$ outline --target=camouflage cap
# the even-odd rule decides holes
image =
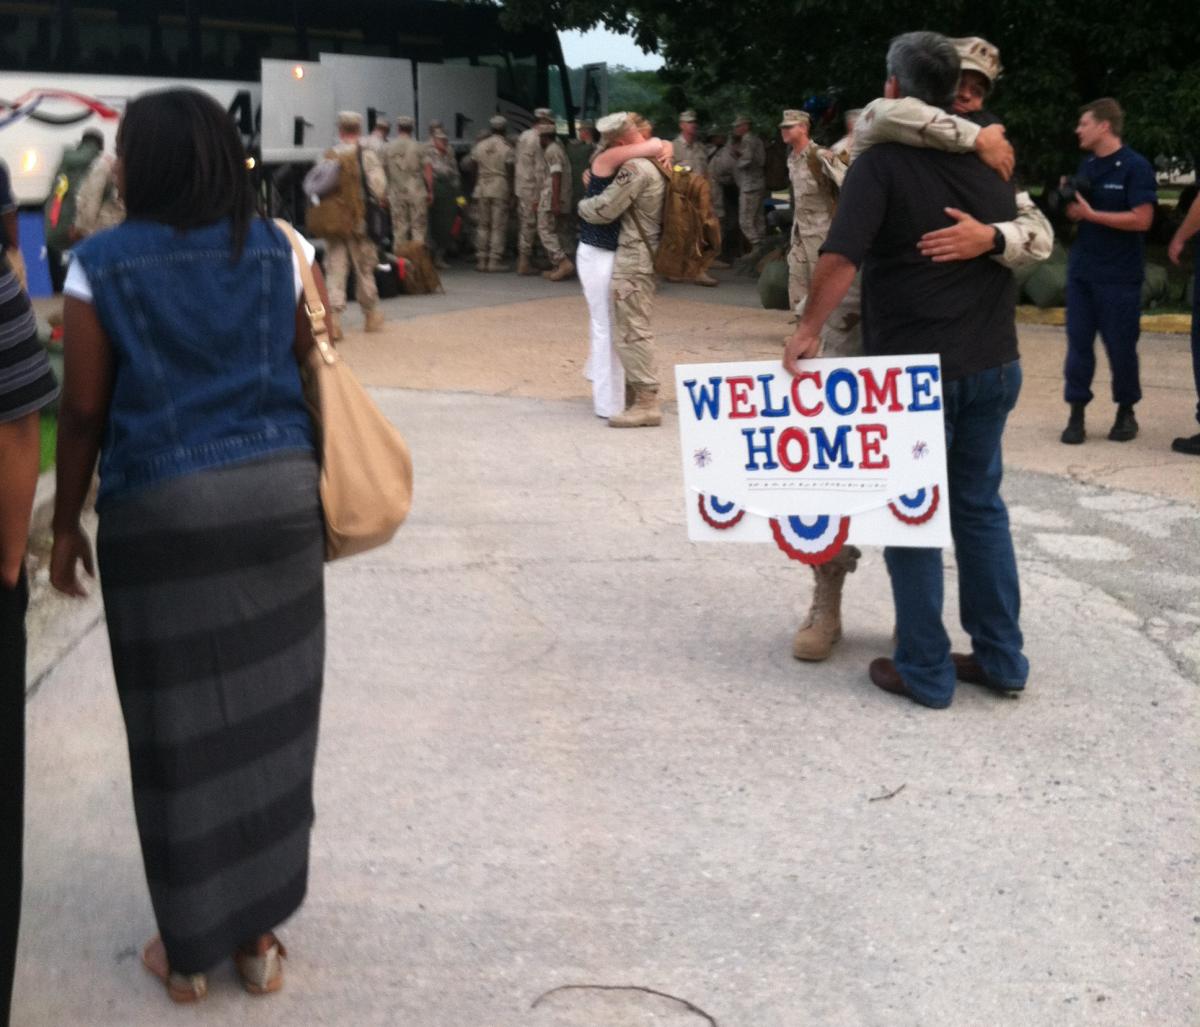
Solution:
[[[811,126],[811,118],[807,112],[793,109],[788,109],[783,111],[783,117],[779,125],[780,128],[786,128],[802,124],[807,126]]]
[[[449,139],[448,135],[441,126],[433,128],[431,132],[431,137],[434,139]]]
[[[599,119],[596,124],[597,131],[604,135],[609,135],[622,132],[627,124],[629,117],[628,112],[613,112]]]
[[[429,123],[429,127],[431,134],[437,130],[444,130],[444,124],[442,120],[438,119],[432,119]]]
[[[535,109],[533,113],[536,120],[552,120],[554,116],[553,111],[548,108],[540,107]]]
[[[679,116],[679,123],[696,123],[698,120],[695,110],[689,109],[682,112]]]
[[[748,126],[752,123],[746,115],[737,115],[731,124],[731,127],[737,127],[744,124]]]
[[[497,114],[488,119],[490,128],[497,131],[501,131],[507,128],[507,120],[503,115]]]
[[[539,120],[534,127],[539,135],[552,135],[556,134],[556,126],[553,121],[543,120]]]
[[[578,123],[578,129],[586,129],[594,131],[596,130],[596,122],[590,118],[585,118]]]
[[[975,71],[983,75],[991,86],[1000,76],[1002,72],[999,49],[981,37],[966,37],[949,40],[957,50],[960,60],[960,69]]]
[[[339,132],[349,133],[362,132],[363,119],[361,114],[355,111],[342,111],[337,114],[336,121],[336,127]]]
[[[415,127],[415,120],[412,116],[402,115],[396,118],[396,127],[401,130],[410,131]]]

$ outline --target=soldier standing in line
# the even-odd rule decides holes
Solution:
[[[664,177],[650,159],[638,157],[624,163],[611,184],[599,195],[582,200],[578,209],[580,218],[592,224],[607,224],[620,219],[620,232],[612,279],[617,351],[624,369],[627,386],[633,389],[633,401],[625,411],[608,419],[611,427],[660,426],[662,416],[658,398],[659,384],[656,373],[650,320],[655,289],[654,250],[661,235],[666,187]],[[641,136],[633,129],[623,142],[636,142]]]
[[[390,120],[382,115],[377,115],[372,131],[363,140],[363,146],[371,149],[382,157],[383,152],[387,144],[390,132]]]
[[[732,147],[735,159],[735,180],[739,190],[739,225],[752,249],[757,248],[766,235],[765,216],[763,204],[765,197],[765,148],[761,139],[751,132],[750,120],[744,116],[738,116],[733,123],[733,139]]]
[[[458,212],[458,201],[461,188],[461,179],[456,154],[449,144],[449,138],[446,132],[440,128],[434,128],[431,142],[425,153],[426,180],[429,185],[431,224],[427,240],[437,269],[447,269],[449,265],[445,257],[451,242],[453,225]]]
[[[491,133],[475,145],[466,159],[475,169],[476,181],[473,195],[474,199],[476,271],[502,272],[510,269],[503,262],[511,190],[510,177],[514,162],[513,146],[506,137],[507,121],[502,115],[496,114],[489,120]]]
[[[698,132],[696,112],[692,110],[686,110],[680,114],[679,123],[680,134],[673,140],[674,163],[687,167],[694,174],[707,177],[709,169],[707,149]]]
[[[736,158],[722,131],[714,125],[708,136],[709,146],[707,151],[710,192],[714,213],[721,225],[723,245],[722,256],[730,254],[737,256],[737,244],[733,241],[737,238],[735,213],[736,203],[727,203],[727,197],[736,191]],[[710,265],[714,268],[728,269],[730,265],[719,258]]]
[[[519,225],[518,242],[518,262],[517,273],[521,275],[532,275],[536,273],[532,260],[535,240],[537,236],[537,210],[539,202],[542,171],[545,163],[538,130],[538,123],[553,123],[551,111],[547,108],[538,108],[534,111],[535,123],[519,135],[515,150],[515,192]]]
[[[374,273],[377,257],[377,244],[367,236],[365,222],[359,221],[348,237],[326,239],[326,279],[330,304],[334,313],[330,334],[334,339],[341,338],[340,320],[347,303],[346,290],[350,267],[354,267],[356,298],[363,312],[366,332],[380,331],[385,323],[380,308]],[[339,141],[333,148],[333,153],[340,156],[356,152],[361,170],[361,178],[339,182],[338,190],[362,191],[362,180],[378,202],[384,202],[387,190],[387,177],[380,159],[372,150],[361,145],[362,116],[356,112],[344,111],[336,117]]]
[[[807,295],[819,255],[819,250],[828,233],[836,203],[834,185],[822,165],[817,146],[810,138],[811,118],[805,111],[785,110],[779,126],[785,143],[790,147],[787,162],[792,194],[792,208],[793,216],[787,260],[788,268],[788,296],[790,309],[795,313]]]
[[[424,167],[424,147],[413,138],[415,123],[410,115],[396,118],[397,137],[386,145],[382,154],[388,181],[387,193],[391,213],[394,246],[410,241],[425,243],[428,205],[432,202],[431,178],[426,179]]]
[[[544,122],[538,126],[545,167],[541,180],[537,218],[538,236],[554,267],[542,275],[550,281],[561,281],[573,277],[575,270],[573,262],[567,257],[563,244],[566,217],[573,210],[570,166],[565,149],[557,138],[554,123]]]

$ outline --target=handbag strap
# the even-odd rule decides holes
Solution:
[[[304,293],[304,307],[318,352],[325,363],[331,365],[337,362],[337,356],[331,344],[325,309],[311,268],[293,226],[283,219],[275,218],[274,223],[280,229],[291,246],[298,266]]]

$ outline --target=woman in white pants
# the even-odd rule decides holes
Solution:
[[[589,354],[584,373],[592,383],[594,413],[605,420],[623,411],[626,405],[623,367],[612,343],[611,327],[613,320],[611,282],[620,229],[620,222],[594,226],[580,219],[576,269],[589,310]],[[633,114],[622,112],[608,115],[597,123],[602,143],[585,176],[585,197],[599,195],[613,180],[621,164],[634,157],[670,158],[670,144],[659,139],[643,139]]]

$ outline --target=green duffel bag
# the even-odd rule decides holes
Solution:
[[[788,294],[788,268],[786,260],[773,260],[766,264],[758,280],[758,288],[761,304],[764,309],[777,310],[790,310]]]
[[[1065,306],[1067,274],[1067,267],[1065,263],[1060,264],[1048,261],[1036,266],[1034,271],[1024,282],[1023,290],[1025,297],[1039,308],[1060,307]]]
[[[1141,305],[1143,309],[1151,308],[1160,305],[1168,299],[1168,277],[1166,268],[1160,264],[1147,263],[1145,267],[1145,275],[1142,286],[1141,299]]]

